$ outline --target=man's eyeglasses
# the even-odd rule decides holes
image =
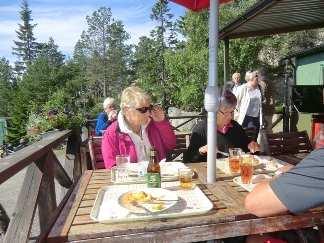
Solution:
[[[147,112],[152,110],[153,106],[154,105],[149,105],[151,106],[145,107],[135,108],[136,110],[143,114],[145,114]]]

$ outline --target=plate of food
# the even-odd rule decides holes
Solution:
[[[234,182],[242,187],[249,192],[253,190],[256,185],[257,184],[263,181],[266,181],[271,179],[272,177],[266,174],[260,174],[256,175],[253,175],[251,183],[247,184],[242,183],[241,176],[238,176],[234,178],[233,179]]]
[[[144,214],[160,213],[170,208],[175,205],[178,201],[178,197],[175,192],[160,188],[148,188],[141,190],[134,190],[126,192],[121,195],[118,200],[120,205],[128,210],[133,213]]]

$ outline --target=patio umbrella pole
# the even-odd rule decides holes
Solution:
[[[212,183],[216,181],[216,148],[217,144],[216,121],[216,117],[218,105],[218,98],[217,75],[217,56],[218,34],[218,0],[210,0],[209,21],[209,66],[208,81],[208,85],[205,92],[205,98],[204,102],[205,108],[208,113],[207,126],[207,144],[208,148],[207,159],[207,183]]]

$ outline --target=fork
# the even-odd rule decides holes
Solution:
[[[136,207],[143,209],[146,213],[152,214],[153,212],[148,209],[142,205],[135,201],[132,201],[131,204]]]

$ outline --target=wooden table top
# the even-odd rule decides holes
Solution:
[[[202,215],[168,219],[160,219],[145,221],[138,221],[130,223],[123,223],[105,224],[96,222],[91,219],[89,215],[99,189],[110,184],[110,172],[106,170],[86,171],[76,186],[50,233],[47,240],[49,242],[67,242],[71,241],[96,242],[100,239],[100,242],[171,242],[189,242],[215,239],[270,232],[314,226],[324,223],[324,209],[319,208],[310,212],[301,215],[295,216],[288,214],[278,216],[259,218],[247,213],[244,207],[244,199],[247,193],[244,189],[233,183],[231,178],[218,171],[218,175],[219,181],[212,184],[205,184],[206,174],[206,163],[197,163],[188,165],[197,171],[199,178],[196,182],[209,199],[213,202],[214,208],[209,212]]]

